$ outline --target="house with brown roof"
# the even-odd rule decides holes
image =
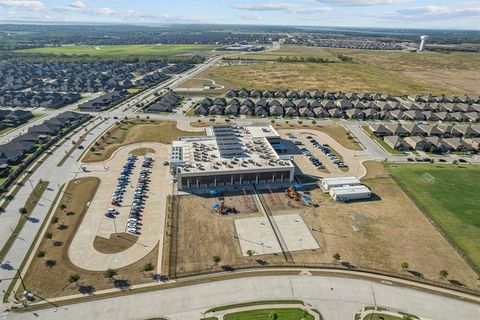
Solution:
[[[431,145],[424,137],[416,136],[411,136],[404,138],[404,142],[408,145],[414,150],[424,151],[430,149]]]
[[[395,150],[404,151],[408,151],[411,149],[409,145],[405,143],[404,139],[402,137],[396,136],[385,136],[383,139],[386,144],[391,148]]]

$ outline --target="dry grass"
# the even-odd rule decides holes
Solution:
[[[166,144],[170,144],[175,139],[181,136],[193,136],[202,135],[202,132],[189,132],[178,129],[176,122],[170,121],[140,120],[132,120],[117,124],[107,132],[92,146],[95,149],[88,151],[82,160],[85,163],[99,162],[109,159],[114,152],[121,147],[127,145],[142,142],[158,142]]]
[[[50,298],[80,293],[87,293],[103,289],[112,288],[115,284],[104,278],[103,272],[96,272],[84,270],[77,267],[70,262],[68,254],[68,248],[80,224],[87,209],[87,203],[93,199],[100,182],[99,178],[82,178],[71,181],[67,186],[60,203],[67,206],[63,209],[59,206],[53,215],[59,218],[59,222],[68,226],[66,229],[60,230],[58,224],[49,224],[46,234],[52,233],[52,240],[45,236],[41,241],[35,257],[30,265],[24,278],[25,283],[28,290],[43,298]],[[130,284],[138,284],[152,281],[151,275],[140,271],[144,264],[151,262],[156,265],[158,246],[145,257],[132,265],[118,269],[117,282],[124,280]],[[68,279],[69,275],[77,273],[81,276],[77,284],[69,284]],[[40,251],[44,253],[45,257],[37,257]],[[53,261],[52,265],[47,267],[47,261]],[[59,246],[55,246],[53,242],[58,242]]]
[[[116,234],[112,234],[109,239],[97,236],[95,237],[93,245],[96,250],[102,253],[109,254],[113,254],[121,252],[126,250],[133,246],[138,240],[138,236],[128,233],[120,233]]]
[[[406,52],[400,52],[315,48],[289,46],[280,51],[267,54],[249,54],[250,58],[280,55],[299,55],[303,52],[302,56],[335,56],[342,54],[352,57],[356,63],[332,63],[322,64],[300,63],[284,63],[241,65],[217,67],[205,71],[207,78],[215,79],[219,84],[226,84],[230,87],[266,90],[286,90],[290,89],[305,90],[311,90],[320,89],[332,91],[357,92],[367,91],[397,94],[460,94],[464,93],[477,94],[480,90],[480,75],[478,71],[480,67],[480,55],[472,53],[432,53],[428,52],[421,54]]]
[[[297,252],[293,253],[295,261],[331,263],[333,253],[340,253],[342,260],[355,266],[372,268],[395,272],[402,272],[400,265],[402,261],[408,261],[411,272],[417,272],[427,279],[439,280],[438,271],[445,269],[450,273],[449,279],[458,281],[472,288],[477,288],[477,275],[433,226],[390,176],[381,163],[377,162],[366,162],[368,174],[364,180],[379,200],[342,204],[334,202],[330,197],[319,190],[312,191],[312,197],[321,204],[318,208],[309,208],[302,211],[301,215],[308,226],[314,230],[313,234],[321,249],[314,252]]]
[[[228,265],[232,266],[240,264],[248,264],[257,265],[254,259],[268,259],[270,261],[285,261],[282,255],[257,256],[254,258],[247,258],[243,257],[238,239],[234,238],[235,232],[234,220],[262,216],[256,211],[245,207],[241,196],[225,197],[226,204],[237,208],[240,212],[239,214],[223,216],[216,213],[211,209],[213,204],[221,201],[217,198],[208,198],[192,195],[180,196],[177,224],[178,231],[174,240],[176,244],[176,271],[179,273],[198,271]],[[218,266],[214,264],[213,259],[215,255],[221,256],[221,261]],[[249,196],[251,203],[254,203],[253,198]]]

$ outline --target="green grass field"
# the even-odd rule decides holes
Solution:
[[[98,46],[72,45],[57,47],[49,47],[18,50],[20,52],[32,53],[76,55],[112,56],[126,56],[131,55],[160,56],[171,57],[171,56],[195,54],[206,55],[215,47],[210,45],[196,45],[192,44],[172,45],[162,45],[120,45]]]
[[[284,309],[267,309],[247,311],[229,314],[224,317],[225,320],[268,320],[273,319],[269,316],[273,313],[277,314],[279,320],[301,320],[303,319],[308,320],[312,320],[315,318],[310,314],[304,317],[304,311],[299,308],[286,308]]]
[[[403,165],[389,165],[388,169],[402,187],[416,201],[417,205],[433,219],[444,231],[471,259],[480,270],[480,216],[477,211],[480,206],[480,166],[464,166],[417,164],[405,164]],[[426,173],[434,177],[434,181],[425,177]]]

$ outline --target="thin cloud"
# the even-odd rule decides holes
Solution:
[[[377,5],[396,4],[405,3],[413,1],[414,0],[311,0],[311,2],[319,2],[340,6],[372,6]]]
[[[26,9],[30,10],[39,11],[44,10],[46,7],[44,3],[40,1],[34,0],[0,0],[0,7],[15,8]]]
[[[263,17],[257,13],[240,13],[236,15],[236,16],[243,20],[254,21],[264,20],[263,19]]]

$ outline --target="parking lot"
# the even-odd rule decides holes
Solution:
[[[362,151],[356,151],[345,148],[331,137],[324,133],[319,131],[308,129],[283,129],[278,131],[283,138],[295,141],[302,154],[294,157],[294,162],[302,172],[309,175],[326,177],[331,176],[353,175],[359,177],[365,176],[366,170],[362,163],[363,159],[362,155]],[[343,163],[344,167],[337,165]]]
[[[163,162],[168,160],[168,146],[158,143],[142,143],[127,146],[120,149],[108,160],[104,162],[89,164],[85,166],[85,171],[80,170],[77,177],[94,176],[101,179],[101,183],[93,201],[89,205],[88,210],[69,249],[69,255],[72,262],[83,269],[99,271],[111,268],[120,268],[140,260],[159,244],[159,261],[161,261],[165,218],[166,198],[172,189],[171,180],[169,176],[168,166],[164,166]],[[93,245],[95,237],[102,237],[108,239],[112,234],[128,232],[138,236],[136,243],[127,250],[113,254],[104,254],[96,251]],[[140,149],[148,149],[146,156],[133,157],[132,153]],[[87,253],[90,259],[84,258]]]

